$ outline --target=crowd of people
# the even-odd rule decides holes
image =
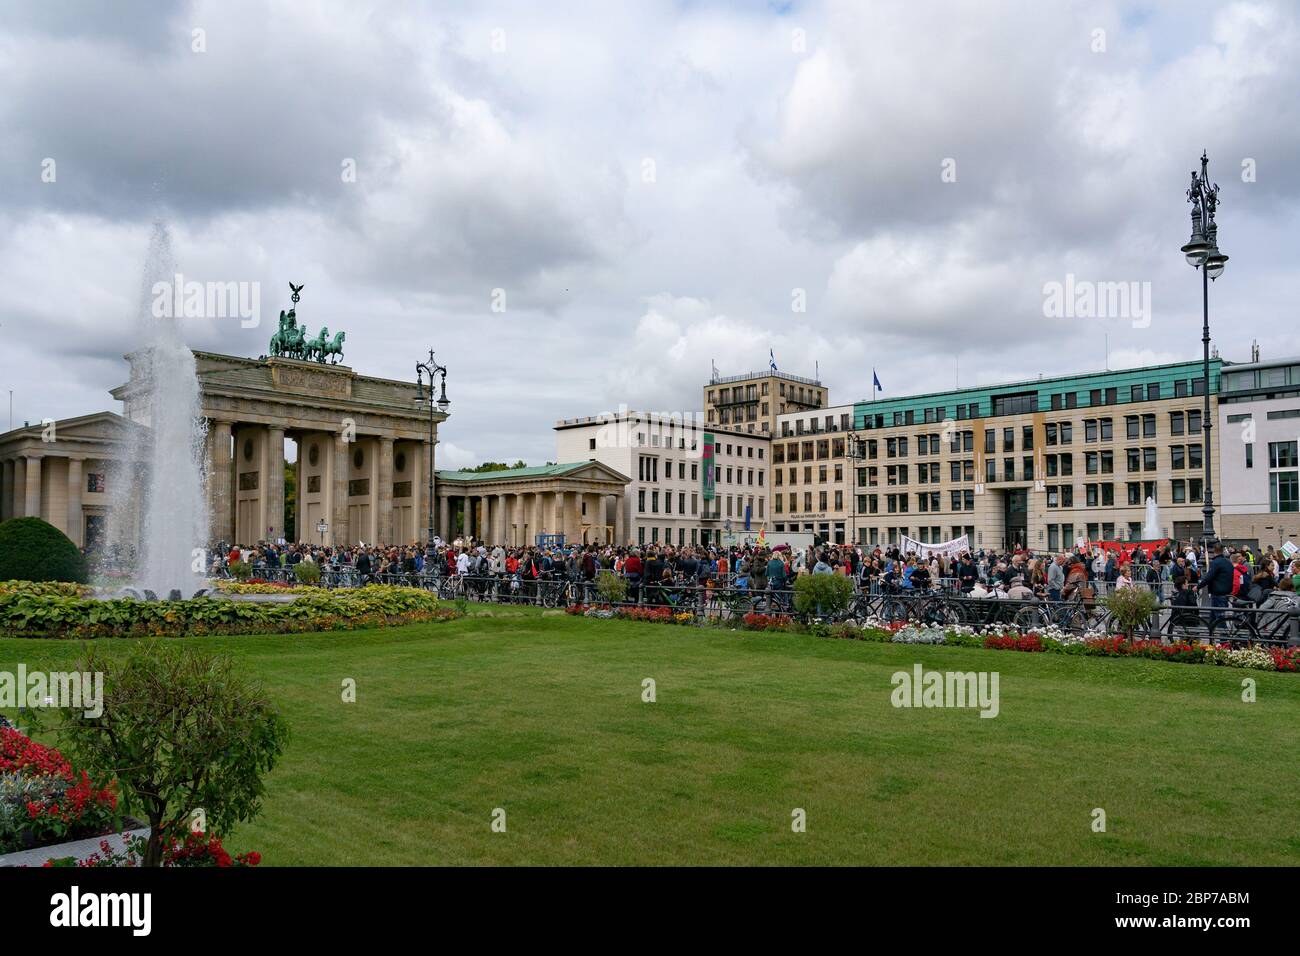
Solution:
[[[826,544],[805,548],[741,546],[707,547],[580,545],[549,547],[502,547],[465,539],[437,541],[430,561],[421,545],[329,547],[306,543],[280,544],[261,542],[252,547],[218,545],[210,553],[210,572],[224,576],[235,561],[247,562],[253,576],[311,561],[325,572],[347,573],[361,581],[440,578],[446,576],[515,578],[524,582],[551,579],[592,582],[602,570],[624,576],[635,595],[644,587],[693,585],[783,591],[801,574],[841,574],[853,578],[859,587],[874,592],[919,593],[941,588],[976,598],[1061,601],[1131,586],[1157,587],[1175,604],[1198,605],[1203,592],[1212,606],[1225,608],[1231,599],[1260,605],[1277,593],[1294,597],[1300,586],[1300,562],[1269,546],[1258,557],[1248,548],[1232,550],[1219,546],[1208,556],[1202,545],[1173,543],[1151,551],[1136,545],[1129,551],[1079,548],[1058,554],[978,549],[952,556],[903,553],[898,548]]]

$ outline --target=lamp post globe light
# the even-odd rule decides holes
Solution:
[[[1208,553],[1217,540],[1213,522],[1214,513],[1211,468],[1210,351],[1210,337],[1208,319],[1208,283],[1222,275],[1229,257],[1221,252],[1217,245],[1217,225],[1215,218],[1220,186],[1210,183],[1208,175],[1208,156],[1203,150],[1200,172],[1191,172],[1191,184],[1186,193],[1188,201],[1192,204],[1192,236],[1181,249],[1189,265],[1201,270],[1203,289],[1203,432],[1203,511],[1204,518],[1202,539]]]
[[[430,349],[428,359],[415,365],[417,373],[417,391],[415,402],[417,406],[428,409],[429,433],[429,454],[427,466],[427,526],[425,559],[425,571],[426,575],[434,557],[434,505],[433,501],[434,481],[433,475],[435,408],[445,415],[450,404],[446,394],[446,380],[447,368],[435,361],[434,351]],[[435,401],[433,387],[435,374],[440,376],[440,392]],[[426,393],[424,379],[427,374],[428,388]]]

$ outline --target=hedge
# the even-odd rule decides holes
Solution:
[[[87,568],[85,559],[74,543],[60,530],[37,517],[21,517],[0,523],[0,581],[13,579],[38,582],[87,582]]]
[[[45,587],[9,582],[0,585],[0,634],[17,637],[70,638],[255,634],[348,630],[448,619],[458,616],[454,610],[439,607],[436,596],[421,589],[381,585],[301,596],[293,603],[261,603],[212,598],[152,602],[127,599],[100,600],[49,592]]]

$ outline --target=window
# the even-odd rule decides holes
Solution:
[[[1014,434],[1014,429],[1010,428],[1003,428],[1003,452],[1015,451]]]
[[[1022,427],[1022,450],[1032,450],[1034,447],[1034,442],[1033,429],[1032,425],[1027,425]]]
[[[1139,420],[1138,416],[1125,416],[1126,434],[1127,439],[1131,440],[1135,440],[1139,438]]]
[[[1172,436],[1180,436],[1184,434],[1184,413],[1180,411],[1175,411],[1170,413],[1170,431]]]
[[[1143,504],[1141,493],[1141,482],[1127,482],[1127,500],[1129,506],[1137,506]]]
[[[1142,418],[1143,438],[1152,438],[1156,437],[1156,416],[1153,414],[1144,414]]]
[[[1298,477],[1299,473],[1295,471],[1275,472],[1270,475],[1270,507],[1272,512],[1295,512],[1300,509],[1300,481]]]
[[[1044,428],[1045,436],[1045,445],[1049,446],[1053,446],[1057,444],[1057,427],[1055,423],[1046,423]]]
[[[1144,400],[1144,386],[1140,384],[1131,386],[1131,392],[1130,401],[1135,402],[1140,402]]]
[[[1202,444],[1187,445],[1188,457],[1188,467],[1194,469],[1203,468]]]
[[[1174,381],[1174,396],[1177,398],[1187,397],[1188,391],[1188,384],[1186,379]]]
[[[1154,402],[1160,398],[1161,387],[1159,383],[1149,383],[1147,386],[1147,399]]]
[[[1157,449],[1153,448],[1142,448],[1143,460],[1143,471],[1155,471],[1157,466],[1156,459]]]
[[[985,436],[984,449],[986,454],[993,453],[996,451],[996,433],[994,429],[985,429]]]
[[[1297,467],[1297,441],[1287,442],[1269,442],[1269,465],[1270,469],[1283,468],[1292,468]]]
[[[1182,504],[1186,502],[1186,484],[1184,479],[1173,479],[1171,482],[1171,501],[1175,504]]]
[[[1072,422],[1067,421],[1059,423],[1060,444],[1068,444],[1072,443]]]
[[[1171,459],[1171,468],[1174,470],[1181,470],[1185,468],[1185,447],[1181,445],[1175,445],[1170,447]]]
[[[1098,423],[1096,419],[1084,419],[1085,431],[1085,442],[1094,442],[1098,440]]]
[[[1100,486],[1101,490],[1101,502],[1103,506],[1114,506],[1114,485],[1111,483],[1104,483]]]
[[[1110,418],[1104,418],[1099,420],[1100,426],[1100,432],[1101,440],[1106,441],[1113,439],[1113,420]]]

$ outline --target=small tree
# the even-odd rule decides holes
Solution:
[[[251,577],[252,568],[248,561],[237,560],[229,563],[229,569],[232,575],[236,580],[245,581]]]
[[[628,589],[626,580],[613,572],[608,570],[602,570],[597,575],[595,584],[597,593],[604,604],[618,604],[626,601]]]
[[[1149,624],[1159,605],[1159,600],[1151,590],[1134,586],[1127,586],[1116,590],[1102,600],[1123,635],[1131,638],[1138,628]]]
[[[309,585],[314,585],[318,584],[321,578],[321,571],[319,565],[314,562],[306,561],[302,561],[293,566],[296,579],[300,584]]]
[[[808,574],[799,576],[795,581],[794,586],[795,595],[794,600],[796,610],[803,615],[815,614],[829,616],[841,613],[847,608],[853,593],[853,580],[844,575],[831,573],[832,574]]]
[[[216,836],[224,836],[235,823],[252,819],[260,812],[264,787],[261,776],[272,769],[287,740],[287,727],[260,687],[237,671],[230,657],[199,654],[163,640],[140,641],[125,656],[105,654],[94,645],[75,668],[78,672],[104,674],[103,713],[97,718],[86,717],[84,709],[64,709],[62,732],[75,763],[93,774],[113,777],[120,783],[127,808],[144,814],[152,827],[142,865],[160,866],[167,833],[185,832],[190,815],[201,808],[208,827]]]

